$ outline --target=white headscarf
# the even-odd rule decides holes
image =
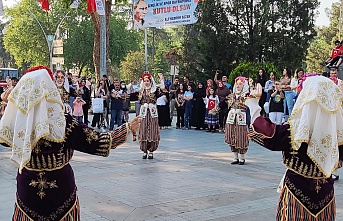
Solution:
[[[246,77],[240,76],[239,76],[235,79],[235,83],[233,87],[233,94],[237,94],[239,93],[243,96],[245,96],[248,92],[249,94],[249,86],[248,81],[244,78]],[[237,80],[241,80],[243,83],[241,91],[238,91],[237,88],[236,81],[239,81]]]
[[[140,88],[141,90],[146,89],[151,89],[150,92],[153,93],[157,90],[157,85],[155,81],[153,76],[152,77],[151,73],[149,77],[151,84],[149,88],[147,88],[144,83],[144,78],[143,76],[140,84]],[[164,81],[161,80],[161,82],[159,86],[162,88],[163,87],[164,89]]]
[[[58,73],[62,73],[64,76],[64,80],[63,85],[62,85],[67,92],[70,93],[70,87],[68,78],[67,74],[63,71],[62,70],[58,70],[55,72],[55,76],[54,76],[56,84],[57,84],[57,79]]]
[[[4,142],[12,147],[12,160],[19,164],[19,173],[29,160],[31,155],[31,152],[37,143],[39,139],[43,138],[55,142],[60,142],[64,141],[66,123],[64,113],[64,107],[59,93],[55,84],[52,80],[46,69],[34,70],[36,71],[29,72],[22,77],[16,86],[12,91],[9,97],[9,101],[4,114],[0,122],[0,141]]]
[[[309,77],[303,82],[303,88],[298,97],[289,120],[291,136],[292,146],[293,149],[298,150],[302,142],[308,143],[307,154],[311,159],[319,168],[326,177],[330,177],[337,166],[339,161],[339,153],[338,146],[343,144],[343,111],[342,109],[343,93],[333,81],[328,78],[321,76],[315,76]]]

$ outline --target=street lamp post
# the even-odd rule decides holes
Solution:
[[[55,38],[57,33],[60,26],[63,22],[67,16],[70,12],[69,10],[61,20],[58,25],[54,34],[52,35],[47,35],[45,31],[40,22],[33,12],[30,10],[28,10],[29,12],[34,18],[38,24],[42,31],[47,42],[49,53],[49,58],[50,68],[52,72],[53,70],[53,61],[52,63],[53,53],[54,40]]]
[[[53,71],[53,65],[52,61],[53,53],[53,45],[54,35],[48,35],[46,36],[49,50],[49,56],[50,66],[50,70]]]

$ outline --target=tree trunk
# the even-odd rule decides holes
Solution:
[[[95,12],[96,13],[91,13],[91,18],[93,22],[94,32],[93,56],[93,60],[96,76],[96,80],[97,82],[100,78],[100,16]],[[109,34],[108,36],[110,24],[109,26],[109,24],[111,15],[111,1],[106,1],[105,5],[106,17],[106,63],[107,75],[110,75],[111,71],[111,64],[109,58]]]
[[[97,82],[100,78],[100,17],[96,12],[91,14],[92,22],[93,20],[94,34],[93,53],[93,60],[95,71],[96,80]]]

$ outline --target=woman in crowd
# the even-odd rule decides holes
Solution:
[[[215,86],[212,79],[208,79],[206,83],[206,96],[210,95],[209,94],[209,89],[212,88],[215,90],[216,90]]]
[[[140,102],[141,107],[140,108],[140,115],[139,115],[142,119],[139,135],[140,148],[143,152],[143,159],[153,159],[153,152],[157,150],[159,144],[160,136],[160,132],[158,122],[158,116],[156,102],[157,98],[161,95],[157,89],[156,83],[153,77],[149,72],[145,72],[142,76],[142,80],[140,86],[138,98]],[[160,88],[164,90],[164,78],[163,74],[159,74],[160,82]]]
[[[264,88],[264,92],[267,94],[266,101],[267,102],[269,102],[270,98],[270,94],[269,92],[274,89],[276,78],[275,72],[270,72],[270,78],[266,83]]]
[[[183,83],[182,85],[180,82],[179,87],[176,92],[176,100],[175,98],[176,106],[177,116],[176,129],[179,129],[184,127],[184,121],[185,109],[185,105],[184,92],[185,94],[184,87],[185,87]]]
[[[259,105],[261,108],[261,112],[259,113],[263,116],[267,115],[266,114],[264,109],[264,105],[266,101],[267,95],[267,94],[264,90],[266,88],[264,88],[267,81],[267,77],[265,71],[262,69],[260,69],[257,76],[256,83],[261,85],[263,90],[262,90],[262,94],[259,100]]]
[[[287,68],[284,68],[282,77],[280,80],[280,85],[285,95],[284,104],[284,116],[286,120],[286,115],[290,116],[292,112],[294,104],[294,99],[293,101],[294,95],[294,94],[292,90],[291,89],[290,82],[291,84],[291,69]]]
[[[296,99],[298,93],[297,91],[298,85],[300,82],[304,73],[304,69],[302,68],[297,68],[294,74],[294,76],[291,81],[290,85],[291,89],[293,92],[293,98]]]
[[[103,80],[100,80],[98,85],[94,93],[94,98],[103,98],[104,112],[107,112],[107,106],[108,104],[107,99],[109,95],[108,87],[106,85]],[[94,128],[97,124],[98,128],[100,128],[103,121],[104,122],[105,121],[104,114],[108,115],[106,114],[108,113],[94,113],[93,116],[92,124],[90,125]]]
[[[269,117],[271,121],[277,125],[281,125],[282,121],[282,118],[284,109],[283,105],[284,101],[284,94],[282,90],[280,88],[280,81],[275,81],[275,85],[274,89],[269,92],[270,93],[269,112]]]
[[[130,131],[135,132],[139,127],[139,118],[135,119],[129,123],[123,125],[112,132],[104,133],[99,133],[90,128],[86,124],[80,123],[68,113],[64,114],[64,106],[59,92],[53,81],[53,75],[48,67],[40,66],[28,70],[15,87],[9,97],[9,102],[4,115],[0,122],[0,141],[12,148],[12,159],[18,164],[16,201],[12,220],[30,221],[35,220],[41,220],[80,221],[80,209],[73,170],[69,163],[75,150],[94,155],[107,157],[111,150],[124,143]]]
[[[169,94],[167,90],[165,89],[158,88],[160,96],[157,98],[156,102],[158,114],[158,124],[159,122],[160,129],[164,129],[170,126],[171,126],[170,114],[169,109],[168,100]]]
[[[221,80],[218,80],[217,82],[217,86],[218,86],[215,94],[218,95],[219,101],[222,102],[230,93],[231,95],[231,90],[227,87],[224,84]],[[219,132],[222,132],[225,124],[226,118],[228,113],[228,109],[229,108],[225,107],[219,112]]]
[[[322,76],[312,76],[303,81],[303,85],[302,90],[299,95],[292,114],[288,121],[289,124],[280,125],[276,125],[266,118],[258,117],[253,124],[252,131],[249,135],[252,139],[261,145],[270,150],[283,152],[283,162],[287,168],[287,170],[280,184],[279,188],[281,192],[277,209],[276,220],[281,221],[291,220],[328,221],[335,221],[336,207],[334,193],[334,182],[331,176],[332,172],[337,168],[339,161],[343,159],[343,138],[342,134],[343,128],[343,111],[342,107],[343,93],[330,79]]]
[[[194,126],[196,130],[205,129],[204,119],[205,117],[205,105],[203,101],[203,97],[204,99],[206,95],[206,93],[203,82],[198,82],[198,85],[194,92],[193,96],[192,121],[192,126]]]
[[[187,92],[186,90],[184,94],[185,104],[185,114],[184,125],[183,129],[191,129],[192,110],[193,106],[193,96],[194,94],[193,89],[191,85],[188,85],[187,88]]]

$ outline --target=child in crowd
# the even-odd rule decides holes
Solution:
[[[176,92],[175,107],[176,105],[177,116],[176,129],[181,129],[179,128],[184,127],[184,120],[185,108],[184,103],[185,105],[184,94],[185,93],[184,88],[185,87],[183,84],[179,84],[179,87]]]
[[[82,106],[87,103],[85,101],[80,98],[82,97],[76,97],[76,98],[73,103],[73,115],[78,121],[78,122],[82,123],[83,115],[83,111]]]
[[[269,92],[270,94],[269,114],[269,117],[271,121],[277,125],[281,125],[282,123],[282,119],[284,108],[283,104],[284,100],[284,94],[282,90],[280,88],[280,81],[275,81],[275,85],[274,89]]]
[[[204,98],[204,100],[206,107],[206,113],[205,122],[208,126],[208,129],[205,131],[214,133],[216,129],[215,129],[218,124],[219,126],[219,117],[218,113],[217,113],[213,115],[208,112],[219,105],[219,99],[218,95],[216,95],[214,90],[215,89],[211,88],[209,90],[209,95]]]
[[[193,104],[193,93],[194,95],[193,89],[191,85],[188,85],[187,88],[187,92],[186,90],[184,94],[185,104],[185,108],[184,125],[183,129],[191,129],[192,110]]]

